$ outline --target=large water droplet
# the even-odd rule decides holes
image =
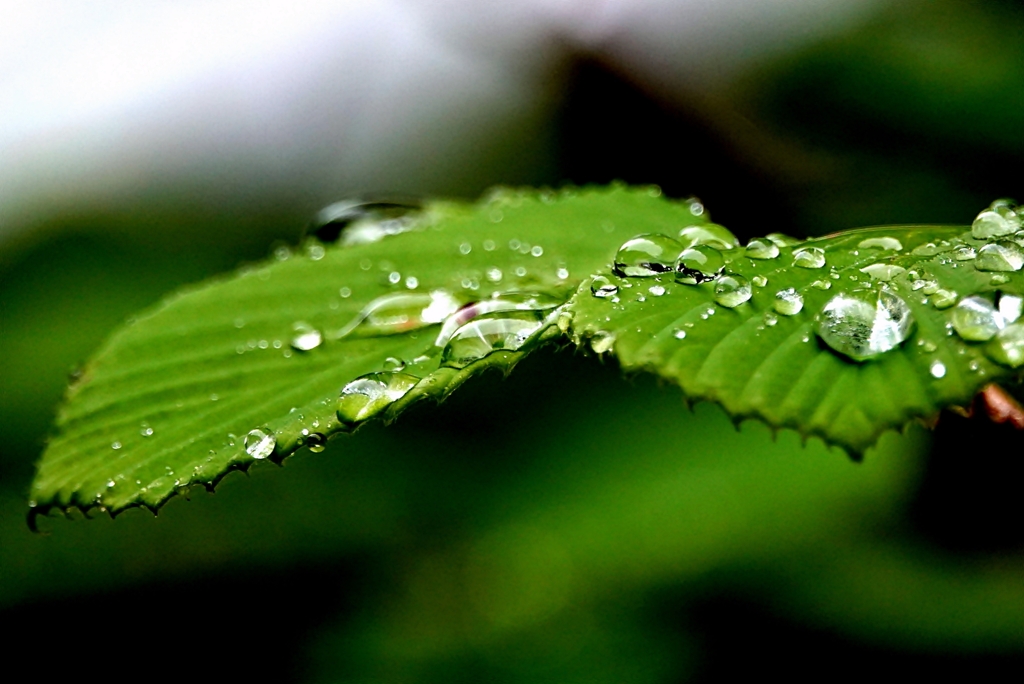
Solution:
[[[960,245],[955,248],[952,253],[953,258],[958,261],[967,261],[974,260],[977,256],[976,250],[971,245]]]
[[[954,329],[961,338],[970,341],[986,341],[992,338],[1002,329],[1006,326],[1006,320],[993,303],[981,296],[970,296],[962,299],[951,312],[951,321]]]
[[[676,280],[681,283],[693,285],[712,280],[718,277],[724,268],[724,259],[721,253],[712,247],[705,245],[698,245],[682,251],[675,264]]]
[[[596,276],[592,278],[591,287],[591,292],[595,297],[604,298],[612,297],[618,293],[618,286],[612,283],[607,277],[601,276]]]
[[[448,367],[462,368],[497,351],[515,351],[521,348],[531,336],[543,327],[543,315],[537,311],[504,311],[478,317],[457,329],[448,341],[442,353],[441,364]]]
[[[792,246],[800,243],[800,240],[791,236],[776,232],[772,232],[764,236],[781,248]]]
[[[562,304],[563,300],[542,293],[526,292],[507,292],[505,293],[496,293],[491,298],[468,304],[446,318],[442,327],[435,341],[435,346],[443,348],[453,336],[457,330],[476,318],[490,314],[513,311],[532,312],[542,312],[551,310]]]
[[[804,303],[802,295],[793,288],[787,288],[776,293],[773,305],[774,310],[782,315],[791,316],[797,314],[802,310]]]
[[[717,303],[728,308],[733,308],[748,301],[752,295],[752,289],[748,280],[741,275],[730,273],[725,273],[716,280],[715,285],[714,298]]]
[[[934,256],[945,250],[939,245],[933,242],[929,242],[918,246],[911,250],[911,254],[918,256],[925,256],[927,257]]]
[[[414,227],[416,214],[422,205],[417,201],[412,199],[384,200],[377,201],[361,199],[352,199],[338,202],[327,206],[318,213],[310,230],[322,242],[332,242],[341,237],[341,245],[365,244],[378,241],[388,236],[408,231]]]
[[[998,332],[995,336],[984,348],[985,354],[995,362],[1007,367],[1016,368],[1024,365],[1024,324],[1016,323],[1006,327]]]
[[[779,256],[780,252],[778,245],[766,238],[754,238],[749,241],[745,249],[745,256],[754,259],[773,259]]]
[[[1016,295],[1001,294],[998,298],[997,308],[1000,313],[1008,324],[1016,322],[1024,312],[1024,298]]]
[[[684,249],[700,245],[705,245],[721,251],[730,250],[739,246],[739,241],[733,233],[720,224],[708,223],[708,224],[688,226],[680,230],[679,239]]]
[[[459,308],[460,304],[451,294],[443,290],[436,290],[429,293],[399,293],[382,296],[371,302],[346,326],[333,335],[336,339],[350,335],[354,337],[369,337],[403,333],[440,323]]]
[[[648,277],[671,271],[674,263],[683,248],[677,240],[661,234],[645,234],[630,239],[619,248],[614,261],[614,271],[621,276]]]
[[[953,306],[957,301],[958,295],[954,290],[940,289],[936,289],[931,297],[931,303],[936,309],[943,310]],[[928,287],[923,291],[928,294]]]
[[[324,435],[319,433],[312,433],[305,437],[305,444],[312,453],[322,453],[326,448],[326,439]]]
[[[264,459],[268,457],[273,453],[276,446],[276,439],[272,431],[266,428],[255,428],[248,432],[244,440],[244,447],[247,454],[256,459]]]
[[[294,335],[290,342],[291,347],[299,351],[309,351],[319,346],[322,341],[322,335],[320,331],[306,323],[301,321],[295,323],[293,326]]]
[[[974,263],[975,268],[981,271],[1013,272],[1021,270],[1024,265],[1024,252],[1014,243],[1007,241],[1000,241],[982,246]]]
[[[914,326],[914,319],[910,308],[902,298],[884,290],[858,290],[848,293],[841,293],[830,299],[816,319],[816,333],[832,349],[857,361],[869,360],[895,348],[908,338]]]
[[[972,223],[971,230],[972,236],[977,239],[988,239],[1010,235],[1021,228],[1020,220],[1015,217],[1005,216],[994,210],[988,209],[979,213]]]
[[[810,269],[815,269],[823,267],[826,262],[825,253],[823,249],[816,247],[807,247],[798,249],[793,252],[793,265],[798,267]]]
[[[392,403],[406,395],[419,381],[418,377],[406,373],[394,372],[375,372],[360,377],[350,382],[341,390],[337,406],[337,418],[345,425],[351,427],[364,421],[380,412]]]
[[[902,243],[897,238],[886,236],[884,237],[874,237],[863,240],[858,244],[858,249],[878,248],[884,250],[901,251],[903,247]]]
[[[880,263],[877,263],[861,268],[860,271],[867,274],[876,279],[886,282],[890,281],[896,277],[906,273],[906,269],[897,265]]]

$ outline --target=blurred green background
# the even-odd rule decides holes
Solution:
[[[94,672],[147,673],[173,669],[300,681],[690,682],[778,671],[797,679],[818,679],[832,667],[867,676],[892,667],[917,675],[985,675],[1024,665],[1024,543],[1021,436],[1007,428],[945,414],[934,434],[918,427],[887,436],[859,465],[818,442],[750,422],[737,428],[713,405],[687,410],[678,391],[567,350],[537,353],[508,378],[478,377],[438,409],[419,407],[390,427],[369,426],[326,450],[227,477],[215,493],[174,500],[155,518],[142,510],[86,521],[42,520],[46,535],[31,535],[24,521],[27,487],[67,376],[128,315],[175,288],[264,255],[273,240],[297,240],[295,228],[273,213],[198,243],[194,237],[219,217],[191,218],[170,196],[161,203],[195,229],[176,235],[145,229],[154,216],[84,211],[50,220],[0,257],[0,363],[4,363],[0,418],[0,604],[8,657],[52,679]],[[555,119],[540,124],[552,143],[543,161],[504,175],[502,161],[530,131],[515,131],[451,192],[473,198],[492,183],[658,183],[669,196],[698,195],[716,218],[743,237],[777,231],[803,236],[880,223],[966,223],[995,197],[1021,195],[1024,125],[1024,10],[1012,2],[937,2],[887,8],[863,27],[762,65],[728,88],[686,100],[653,96],[595,58],[575,61]]]

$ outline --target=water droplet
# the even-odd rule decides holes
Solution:
[[[798,267],[810,269],[815,269],[823,267],[826,262],[825,253],[823,249],[816,247],[807,247],[798,249],[793,252],[793,265]]]
[[[274,249],[273,254],[274,258],[278,261],[287,261],[291,256],[291,252],[290,248],[286,245],[280,245]]]
[[[872,277],[885,282],[889,282],[894,278],[906,273],[906,268],[891,264],[875,263],[860,269],[860,271],[867,274]]]
[[[918,340],[918,345],[927,353],[931,353],[936,351],[937,347],[935,344],[930,341],[923,339]]]
[[[999,331],[991,341],[984,348],[985,354],[995,362],[1007,367],[1016,368],[1024,365],[1024,324],[1016,323],[1010,325]]]
[[[766,238],[754,238],[749,241],[745,249],[745,256],[752,259],[773,259],[778,257],[780,253],[779,246]]]
[[[387,279],[388,283],[395,285],[401,282],[402,277],[400,272],[396,271],[393,271],[388,274]]]
[[[721,253],[712,247],[705,245],[698,245],[682,251],[675,263],[676,279],[679,283],[693,285],[716,279],[724,269],[724,259]]]
[[[1000,294],[998,297],[998,303],[997,307],[1000,313],[1008,324],[1016,322],[1021,316],[1024,309],[1024,298],[1016,295]]]
[[[654,285],[649,288],[649,293],[654,296],[661,296],[665,294],[666,290],[662,285]]]
[[[244,446],[246,453],[256,459],[264,459],[268,457],[273,453],[276,446],[276,439],[273,433],[267,428],[255,428],[246,435],[244,442]]]
[[[931,302],[934,307],[939,310],[944,310],[954,305],[957,301],[958,295],[955,291],[943,289],[937,289],[931,297]],[[927,293],[927,288],[924,292]]]
[[[610,281],[607,277],[601,276],[596,276],[592,278],[591,287],[591,292],[596,297],[605,298],[613,296],[618,293],[618,287]]]
[[[674,331],[673,335],[675,339],[680,340],[685,339],[687,335],[686,330],[678,329]]]
[[[739,241],[734,234],[723,226],[712,223],[688,226],[680,230],[679,240],[683,248],[688,248],[700,245],[705,245],[721,251],[731,250],[739,246]]]
[[[544,252],[543,248],[539,245],[536,245],[531,248],[530,253],[533,257],[538,257],[542,256]]]
[[[147,422],[143,422],[140,426],[140,435],[144,437],[149,437],[154,434],[154,430]]]
[[[849,293],[841,293],[831,298],[816,318],[816,333],[832,349],[856,361],[869,360],[895,348],[909,337],[914,325],[914,317],[909,307],[903,299],[885,290],[857,290]]]
[[[728,308],[734,308],[748,301],[752,295],[752,290],[749,281],[741,275],[730,273],[724,273],[715,282],[714,298],[717,303]]]
[[[962,299],[954,308],[951,315],[951,321],[954,329],[961,338],[970,341],[986,341],[995,336],[997,332],[1006,326],[1006,321],[993,303],[980,296],[970,296]]]
[[[946,375],[946,367],[941,361],[935,360],[931,364],[929,369],[930,373],[933,377],[937,379],[942,378]]]
[[[326,448],[326,439],[324,435],[319,433],[310,433],[306,438],[305,444],[312,453],[322,453]]]
[[[412,276],[408,276],[405,281],[405,285],[407,289],[413,290],[417,288],[419,284],[418,278]]]
[[[472,249],[471,243],[467,242],[462,242],[458,248],[459,253],[463,255],[467,255],[471,253]]]
[[[1014,243],[1007,241],[1000,241],[982,246],[974,263],[975,268],[981,271],[1013,272],[1021,270],[1024,265],[1024,252]]]
[[[603,354],[610,351],[613,347],[616,339],[614,334],[604,331],[596,331],[591,337],[589,341],[591,349],[598,354]]]
[[[816,280],[810,284],[813,287],[820,290],[827,290],[832,287],[832,283],[829,281],[820,280]]]
[[[693,216],[700,216],[704,214],[705,210],[704,206],[700,200],[694,197],[691,197],[681,202],[686,203],[689,211]]]
[[[928,242],[918,246],[911,250],[911,254],[918,256],[923,256],[927,257],[934,256],[944,250],[939,246],[932,242]]]
[[[114,450],[120,450],[122,447],[122,443],[119,441],[113,441],[110,447]]]
[[[398,334],[408,332],[441,322],[459,308],[459,302],[445,290],[435,290],[429,293],[399,293],[382,296],[371,302],[344,328],[333,335],[335,339],[347,336],[364,337]]]
[[[886,236],[884,237],[874,237],[863,240],[858,244],[858,248],[862,249],[875,248],[879,248],[883,250],[902,251],[903,247],[902,243],[896,238]]]
[[[970,245],[960,245],[953,250],[952,255],[956,261],[968,261],[976,259],[977,254],[976,250]]]
[[[344,246],[373,243],[389,236],[405,232],[416,227],[416,213],[421,207],[417,200],[403,198],[403,199],[373,201],[364,199],[353,199],[336,202],[322,209],[315,218],[310,232],[322,242],[333,242],[341,237],[340,243]]]
[[[406,366],[404,361],[395,357],[387,357],[383,363],[383,369],[386,371],[392,372],[404,370]]]
[[[787,288],[776,293],[773,305],[774,310],[780,314],[788,316],[796,315],[802,310],[804,303],[803,296],[793,288]]]
[[[311,351],[320,345],[322,341],[322,335],[320,331],[304,322],[300,321],[293,324],[294,335],[290,342],[291,347],[298,351]]]
[[[507,293],[496,293],[493,297],[466,305],[446,318],[435,341],[435,346],[443,348],[453,336],[457,330],[473,320],[481,316],[503,312],[517,311],[526,312],[543,312],[551,310],[562,304],[563,300],[541,293],[519,292],[509,292]]]
[[[352,292],[351,288],[347,287],[341,287],[339,290],[339,295],[343,298],[347,298],[351,296]]]
[[[672,270],[673,264],[683,248],[679,242],[667,236],[658,234],[647,234],[638,236],[626,242],[619,248],[614,261],[614,270],[617,275],[624,276],[645,277],[654,276]]]
[[[337,416],[340,422],[349,427],[362,422],[378,413],[394,402],[403,397],[421,380],[413,375],[397,372],[376,372],[364,375],[350,382],[341,390],[337,406]]]
[[[462,368],[497,351],[515,351],[521,348],[531,336],[543,327],[543,315],[538,311],[504,311],[477,317],[457,329],[451,336],[443,350],[441,360],[443,366]]]
[[[997,273],[992,275],[989,282],[993,285],[1002,285],[1010,282],[1010,277],[1002,273]]]
[[[774,233],[770,233],[765,236],[766,238],[781,248],[793,246],[800,243],[802,241],[791,236],[776,232]]]
[[[1021,228],[1020,220],[1015,217],[1011,218],[1000,214],[999,212],[988,209],[979,213],[972,223],[971,230],[972,236],[977,239],[988,239],[1010,235]]]
[[[108,480],[106,484],[107,488],[113,488],[116,484],[115,480],[110,479],[112,480]]]

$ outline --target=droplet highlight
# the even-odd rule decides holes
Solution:
[[[897,295],[882,289],[876,290],[858,290],[833,296],[816,318],[816,334],[832,349],[856,361],[866,361],[877,357],[897,347],[909,337],[914,327],[914,317],[907,303]]]
[[[644,234],[628,240],[619,248],[614,260],[614,270],[617,275],[635,277],[650,277],[671,271],[674,263],[683,248],[677,240],[661,234]]]

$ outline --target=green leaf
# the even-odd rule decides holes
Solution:
[[[390,420],[411,403],[428,398],[440,399],[471,375],[492,367],[507,371],[532,346],[558,332],[553,328],[539,330],[522,349],[498,352],[464,368],[442,367],[437,325],[408,330],[359,329],[339,338],[372,302],[399,294],[442,292],[438,303],[468,303],[500,292],[519,291],[564,301],[588,275],[606,267],[610,248],[639,231],[675,232],[682,226],[705,221],[691,213],[689,204],[661,200],[658,189],[613,187],[583,191],[541,192],[499,191],[478,205],[432,202],[410,223],[375,224],[370,218],[349,227],[339,243],[371,242],[346,246],[309,243],[294,254],[282,247],[269,262],[244,268],[231,277],[197,286],[175,295],[114,334],[86,366],[58,415],[57,430],[44,453],[32,490],[33,510],[100,507],[114,513],[139,504],[155,509],[178,490],[193,485],[213,486],[229,470],[248,467],[260,455],[278,461],[313,440],[351,430],[337,416],[340,390],[359,377],[395,368],[394,358],[408,364],[401,373],[423,379],[396,402],[378,401],[361,406],[360,419],[378,417]],[[289,346],[294,337],[313,330],[321,334],[322,343],[304,352]],[[274,436],[274,444],[252,437],[248,452],[244,440],[255,429]],[[395,225],[407,232],[380,240]],[[391,316],[394,329],[411,310]],[[530,323],[533,311],[512,313]],[[414,380],[401,384],[388,398],[394,398]],[[310,347],[316,335],[298,343]]]
[[[611,350],[626,370],[652,372],[678,383],[690,398],[717,401],[737,420],[754,416],[776,427],[789,427],[840,446],[856,457],[875,442],[884,430],[902,427],[913,418],[931,420],[944,407],[965,403],[985,384],[1019,375],[1008,365],[1020,365],[1019,323],[989,342],[965,341],[952,327],[953,303],[967,295],[979,295],[994,306],[1000,301],[1011,309],[1024,286],[1020,272],[982,270],[993,266],[986,243],[960,227],[903,226],[863,229],[812,240],[771,248],[772,241],[761,240],[762,250],[737,248],[721,250],[724,275],[698,284],[683,284],[673,272],[646,277],[623,277],[609,271],[583,284],[569,307],[572,316],[571,333],[577,344],[589,343],[598,353]],[[844,316],[841,297],[860,297],[874,314],[877,302],[910,310],[905,340],[896,325],[882,326],[869,319],[860,330],[845,324],[858,316]],[[876,333],[890,331],[897,339],[865,338],[874,324]],[[830,303],[840,313],[824,318],[823,310]],[[1020,252],[1015,243],[1000,243],[1005,249]],[[749,258],[750,253],[763,257],[778,252],[774,258]]]

